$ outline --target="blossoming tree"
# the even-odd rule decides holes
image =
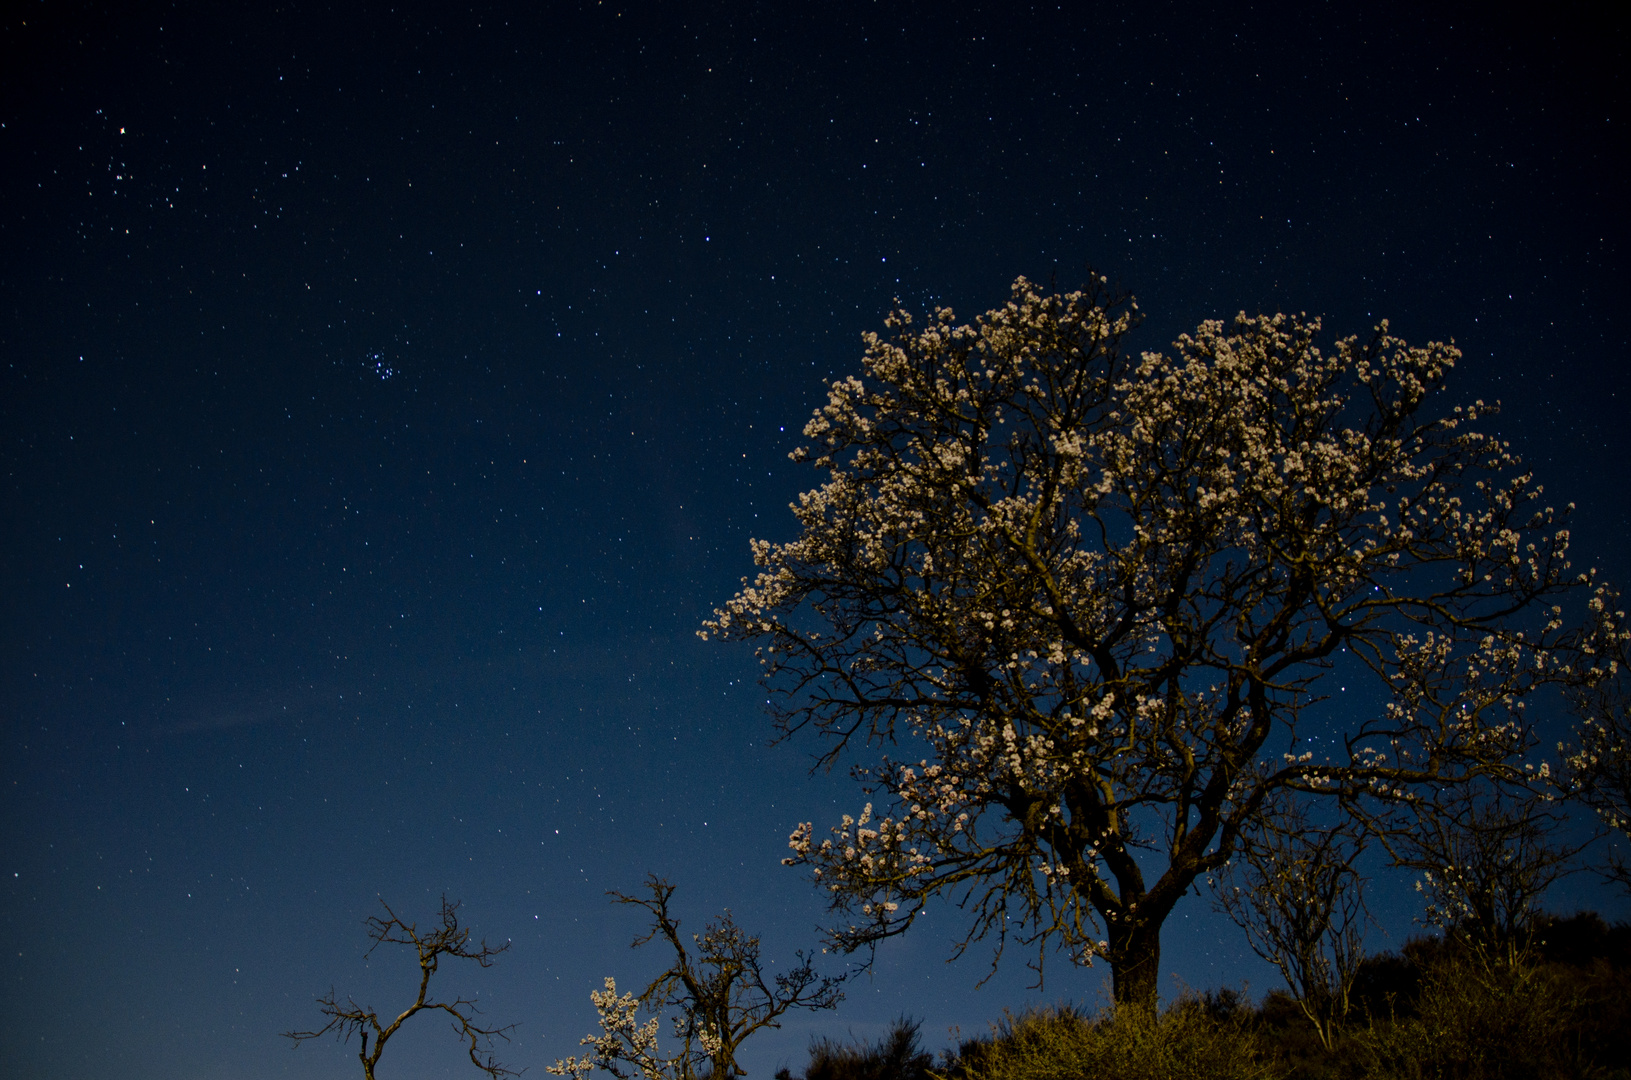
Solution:
[[[616,902],[645,908],[653,916],[649,931],[633,943],[636,948],[660,936],[674,952],[675,962],[651,982],[642,994],[618,994],[614,977],[605,977],[603,990],[590,992],[601,1030],[579,1041],[590,1052],[558,1061],[545,1072],[580,1080],[599,1070],[618,1080],[727,1080],[746,1074],[736,1059],[742,1043],[759,1029],[779,1028],[782,1015],[793,1009],[825,1010],[836,1008],[844,996],[840,988],[845,976],[820,976],[814,969],[814,953],[797,952],[798,966],[767,978],[760,954],[760,940],[739,929],[728,910],[699,935],[692,935],[690,950],[668,905],[675,886],[652,875],[645,882],[651,898],[612,892]],[[641,1009],[655,1014],[676,1006],[671,1022],[679,1046],[667,1053],[659,1045],[660,1016],[653,1015],[645,1024],[637,1019]]]
[[[1593,632],[1565,622],[1565,595],[1595,588],[1567,562],[1568,534],[1505,444],[1470,428],[1490,407],[1426,408],[1460,354],[1451,344],[1406,345],[1387,330],[1317,348],[1318,320],[1282,315],[1203,323],[1166,353],[1132,354],[1123,344],[1139,313],[1099,279],[1084,291],[1046,295],[1019,278],[1008,303],[966,326],[942,308],[920,329],[903,309],[888,317],[889,337],[867,336],[862,375],[838,380],[804,432],[813,445],[794,453],[826,477],[792,507],[802,532],[791,542],[753,541],[759,574],[705,624],[702,636],[755,642],[781,732],[819,731],[826,765],[866,753],[855,769],[875,801],[819,838],[809,822],[792,832],[790,863],[809,867],[843,918],[833,940],[852,950],[904,931],[937,894],[958,901],[972,918],[957,951],[986,936],[1064,949],[1078,964],[1108,958],[1118,1003],[1155,1003],[1162,925],[1194,883],[1222,865],[1281,795],[1388,805],[1423,789],[1484,779],[1519,782],[1533,735],[1522,708],[1533,691],[1590,667]],[[1374,706],[1337,714],[1329,700],[1331,676],[1367,681]]]

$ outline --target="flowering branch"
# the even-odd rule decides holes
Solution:
[[[1573,705],[1578,721],[1576,746],[1559,745],[1567,772],[1560,778],[1565,791],[1595,811],[1604,826],[1622,838],[1631,837],[1631,634],[1625,631],[1626,612],[1613,609],[1619,597],[1610,595],[1594,609],[1617,632],[1617,647],[1604,665],[1608,675],[1576,693]],[[1631,891],[1631,864],[1610,854],[1606,875]]]
[[[833,1009],[841,1002],[844,976],[820,977],[813,968],[813,954],[796,953],[799,963],[790,971],[767,978],[760,956],[759,940],[736,927],[729,911],[690,939],[689,949],[668,906],[675,887],[653,875],[647,879],[649,898],[612,892],[616,902],[643,907],[653,916],[650,930],[632,944],[638,948],[660,935],[674,951],[675,961],[639,995],[617,995],[615,980],[607,976],[603,990],[590,993],[599,1017],[600,1033],[587,1036],[580,1042],[592,1052],[558,1061],[545,1071],[581,1080],[597,1068],[621,1080],[724,1080],[745,1074],[735,1059],[741,1043],[759,1029],[780,1027],[780,1016],[793,1009]],[[643,1025],[636,1018],[641,1008],[656,1014],[674,1005],[680,1010],[670,1019],[681,1046],[672,1055],[665,1055],[658,1046],[659,1019],[656,1015]]]
[[[842,949],[863,948],[909,927],[932,896],[947,895],[971,912],[966,945],[987,936],[1062,948],[1075,963],[1109,959],[1119,1001],[1154,1003],[1161,924],[1198,878],[1216,872],[1286,793],[1299,798],[1341,797],[1347,806],[1405,804],[1427,789],[1525,781],[1519,762],[1535,744],[1524,706],[1536,693],[1603,677],[1603,628],[1579,610],[1601,587],[1569,565],[1568,507],[1555,511],[1506,444],[1475,429],[1494,405],[1427,409],[1461,354],[1452,344],[1408,345],[1381,323],[1371,337],[1318,346],[1319,320],[1281,314],[1203,323],[1166,353],[1132,354],[1123,341],[1140,319],[1135,304],[1096,281],[1083,291],[1048,296],[1020,278],[1007,304],[966,325],[941,308],[921,327],[902,309],[885,320],[892,336],[867,335],[862,375],[833,381],[796,454],[824,475],[792,508],[801,532],[792,542],[753,541],[757,574],[703,626],[702,636],[755,642],[780,733],[818,732],[823,766],[878,748],[897,755],[855,765],[873,808],[818,838],[810,822],[792,833],[790,862],[808,868],[840,917],[831,938]],[[1361,682],[1374,705],[1335,713],[1336,679]]]

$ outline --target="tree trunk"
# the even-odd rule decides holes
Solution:
[[[1161,950],[1160,941],[1160,923],[1124,916],[1108,925],[1108,940],[1113,982],[1113,995],[1116,1006],[1134,1005],[1153,1011],[1157,1008],[1158,982]]]

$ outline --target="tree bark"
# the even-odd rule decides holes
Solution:
[[[1118,1007],[1132,1005],[1154,1011],[1157,1006],[1161,949],[1160,940],[1161,922],[1124,914],[1107,926],[1114,1001]]]

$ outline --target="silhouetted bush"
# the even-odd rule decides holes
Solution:
[[[1609,927],[1596,912],[1582,912],[1568,917],[1542,916],[1538,919],[1534,935],[1536,946],[1546,960],[1582,969],[1591,968],[1599,964],[1621,969],[1631,968],[1631,924],[1619,923]]]
[[[802,1080],[930,1080],[930,1067],[934,1062],[933,1055],[922,1049],[919,1043],[920,1022],[904,1016],[896,1021],[888,1034],[875,1045],[838,1042],[823,1038],[812,1041],[809,1061]],[[776,1074],[777,1080],[792,1080],[790,1072],[784,1068]]]
[[[1609,927],[1597,914],[1587,912],[1564,918],[1544,917],[1536,922],[1534,948],[1577,1005],[1558,1036],[1574,1047],[1579,1060],[1596,1068],[1603,1075],[1631,1080],[1631,924],[1619,923]]]
[[[1414,1080],[1432,1077],[1447,1080],[1547,1080],[1581,1075],[1578,1055],[1562,1035],[1582,1003],[1564,979],[1530,953],[1517,950],[1494,956],[1470,950],[1448,951],[1425,969],[1414,1016],[1380,1019],[1357,1038],[1368,1055],[1369,1074],[1381,1080]]]
[[[1405,952],[1365,957],[1359,967],[1353,992],[1356,1017],[1389,1016],[1401,1011],[1413,1014],[1421,985],[1421,967],[1415,955]]]
[[[1458,935],[1413,939],[1400,952],[1367,959],[1358,979],[1358,997],[1369,1023],[1354,1027],[1324,1066],[1297,1032],[1294,1017],[1275,1031],[1273,993],[1258,1011],[1277,1058],[1300,1077],[1361,1077],[1376,1080],[1480,1080],[1631,1077],[1631,925],[1607,926],[1597,914],[1585,913],[1563,918],[1541,915],[1527,932],[1498,946],[1481,945]]]

